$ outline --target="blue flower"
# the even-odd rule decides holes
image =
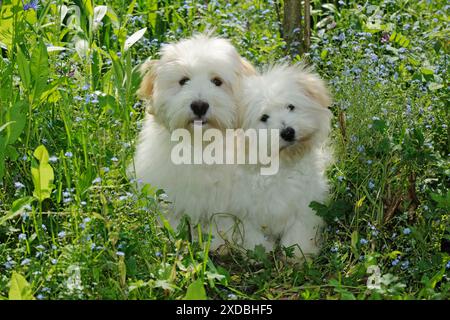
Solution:
[[[73,199],[70,197],[66,197],[68,198],[63,198],[63,203],[70,203]]]
[[[27,238],[26,234],[22,233],[20,235],[19,233],[18,239],[21,241],[28,239]]]
[[[42,300],[46,298],[41,294],[39,294],[35,297],[39,300]]]
[[[91,102],[95,104],[99,102],[98,97],[97,95],[93,94],[92,97],[92,101]]]
[[[52,162],[53,163],[57,161],[58,159],[58,157],[57,157],[53,155],[54,156],[49,157],[49,162]]]
[[[71,152],[66,152],[65,155],[66,157],[71,158],[73,155],[73,153]]]
[[[21,261],[21,266],[27,265],[32,261],[30,259],[26,258]]]
[[[121,251],[117,251],[116,254],[118,256],[124,256],[125,254],[125,253]]]
[[[38,8],[39,7],[38,2],[37,0],[32,0],[29,2],[30,3],[24,4],[22,0],[23,5],[23,9],[26,11],[31,9],[36,11]]]
[[[396,260],[393,260],[391,264],[393,265],[391,266],[395,266],[400,262],[399,259],[394,259]]]
[[[66,236],[66,232],[64,231],[62,231],[58,233],[58,237],[62,239],[63,238]]]
[[[407,260],[405,261],[401,264],[401,269],[404,270],[408,268],[409,266],[409,261]]]
[[[411,233],[411,232],[410,228],[406,228],[404,229],[403,230],[403,234],[407,235]]]
[[[21,214],[21,218],[25,221],[29,218],[29,214],[26,212],[22,212]]]
[[[369,189],[373,189],[375,186],[374,182],[372,181],[374,180],[370,180],[368,184]]]
[[[95,178],[92,182],[92,184],[97,184],[101,182],[103,180],[99,177]]]
[[[336,253],[338,250],[339,249],[335,246],[336,247],[333,247],[329,250],[333,253]]]
[[[114,156],[114,157],[111,158],[111,161],[116,162],[118,161],[118,158]]]
[[[360,153],[361,153],[365,150],[364,146],[360,145],[357,147],[357,151]]]
[[[54,265],[58,264],[57,263],[57,259],[51,259],[51,263]]]
[[[450,269],[450,261],[448,261],[446,265],[446,269]]]
[[[25,187],[25,185],[20,182],[15,182],[14,185],[17,190],[19,190]]]
[[[82,88],[83,91],[85,91],[89,89],[90,87],[90,85],[89,84],[85,84]]]
[[[363,238],[361,239],[360,240],[360,244],[363,245],[367,244],[368,242],[368,240]]]

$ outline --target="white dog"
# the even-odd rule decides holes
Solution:
[[[228,165],[208,165],[204,164],[190,165],[175,165],[171,159],[171,153],[176,142],[171,142],[171,133],[176,129],[184,128],[190,131],[199,123],[204,129],[213,128],[223,131],[228,128],[237,128],[237,98],[243,76],[253,74],[254,68],[241,57],[229,41],[205,35],[197,35],[189,39],[164,46],[161,51],[159,60],[149,60],[142,66],[143,78],[138,94],[147,101],[148,113],[139,140],[134,160],[134,172],[137,178],[156,187],[164,189],[173,205],[167,218],[173,227],[177,226],[182,215],[188,214],[194,224],[201,223],[208,232],[208,224],[213,214],[227,212],[229,208],[233,167]],[[215,248],[221,244],[214,242],[210,247]],[[215,240],[221,240],[216,235]]]
[[[243,225],[244,233],[244,247],[251,250],[257,245],[262,245],[268,250],[272,250],[276,241],[280,240],[281,245],[288,247],[298,244],[295,255],[301,257],[319,252],[320,230],[324,222],[308,205],[313,201],[323,202],[327,197],[327,182],[324,172],[331,157],[326,147],[327,138],[330,130],[331,113],[327,108],[331,102],[330,96],[324,82],[314,73],[300,65],[290,66],[274,66],[265,73],[249,77],[243,82],[242,108],[240,120],[243,129],[279,129],[280,136],[279,145],[279,172],[274,175],[260,175],[259,165],[241,165],[235,175],[232,197],[232,211],[238,215]]]

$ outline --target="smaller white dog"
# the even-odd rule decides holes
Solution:
[[[216,214],[228,211],[230,201],[232,166],[211,164],[175,164],[171,157],[173,148],[179,142],[171,141],[171,134],[177,129],[185,129],[192,132],[195,126],[200,126],[205,129],[212,128],[223,131],[237,127],[237,98],[239,94],[241,79],[246,75],[254,73],[253,67],[240,56],[232,44],[227,40],[206,35],[195,35],[197,36],[164,46],[159,60],[149,60],[142,66],[143,78],[138,94],[146,101],[148,114],[139,137],[133,168],[136,177],[145,183],[165,190],[173,207],[167,218],[173,227],[177,226],[183,214],[190,216],[194,224],[200,223],[208,231],[209,220]],[[213,242],[212,247],[217,247],[220,243]]]
[[[249,77],[244,81],[240,121],[243,129],[278,129],[280,134],[279,149],[279,172],[274,175],[260,175],[259,165],[241,165],[235,175],[232,197],[232,211],[238,215],[243,225],[244,232],[243,247],[253,250],[256,245],[262,245],[268,250],[272,250],[277,240],[285,247],[296,245],[295,255],[301,257],[316,254],[320,248],[320,231],[324,222],[308,205],[313,201],[323,202],[327,198],[328,190],[325,169],[331,157],[326,145],[330,127],[331,113],[328,108],[331,102],[330,95],[323,81],[314,73],[300,65],[291,66],[282,65],[273,67],[263,74]]]

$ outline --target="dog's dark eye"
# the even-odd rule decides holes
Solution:
[[[211,82],[215,85],[218,86],[218,87],[222,85],[223,82],[220,78],[216,77],[212,79],[211,78]]]
[[[269,116],[270,115],[265,114],[264,113],[260,119],[262,122],[266,122],[268,120]]]
[[[291,112],[292,111],[295,109],[295,106],[291,104],[289,106],[288,104],[288,108]]]
[[[182,86],[186,84],[190,79],[187,77],[183,77],[179,82],[180,85]]]

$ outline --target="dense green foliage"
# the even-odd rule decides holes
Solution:
[[[339,1],[334,5],[312,1],[312,44],[310,52],[303,57],[287,57],[285,51],[286,45],[280,34],[280,7],[273,1],[108,1],[32,1],[4,0],[0,5],[0,196],[0,297],[51,299],[177,299],[185,297],[234,299],[239,298],[354,299],[450,299],[449,213],[450,195],[448,73],[448,6],[446,1],[389,0],[366,3]],[[162,44],[211,28],[219,35],[230,38],[241,54],[257,66],[288,60],[307,60],[329,83],[334,95],[332,138],[336,162],[328,171],[333,195],[327,204],[312,203],[313,208],[329,222],[324,249],[318,257],[302,266],[285,261],[290,248],[280,248],[279,252],[268,253],[259,247],[249,253],[235,247],[226,258],[208,254],[208,235],[203,235],[198,242],[191,242],[184,229],[175,230],[157,223],[161,210],[161,193],[152,185],[139,192],[126,176],[126,168],[132,158],[135,141],[144,113],[135,93],[140,80],[138,66],[147,57],[156,55]],[[366,285],[375,278],[368,266],[379,266],[381,285],[378,289]]]

